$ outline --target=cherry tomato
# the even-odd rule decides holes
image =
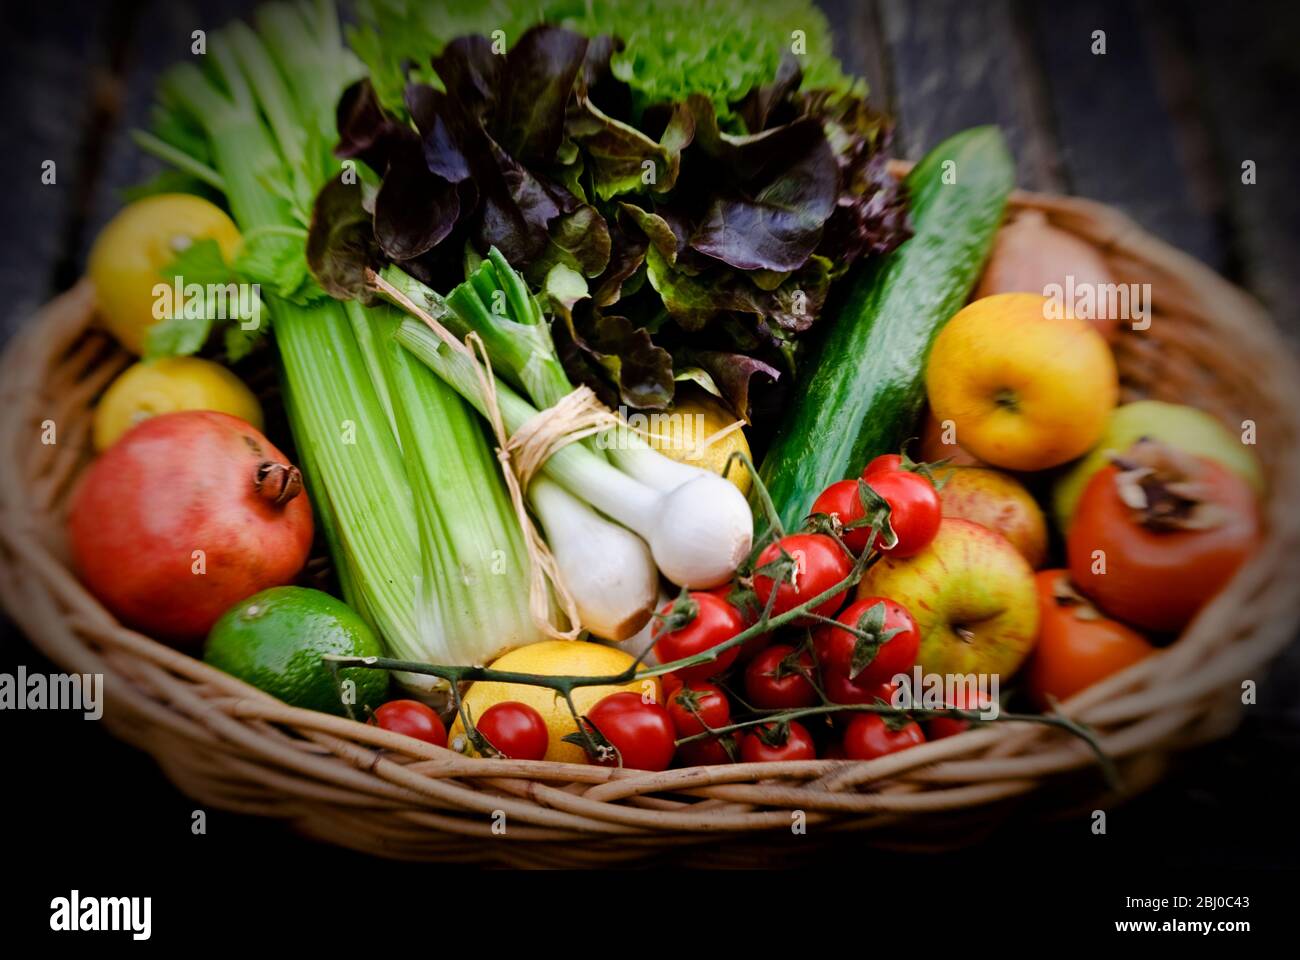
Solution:
[[[928,719],[925,724],[925,730],[927,739],[932,741],[955,735],[969,729],[972,721],[954,717],[942,716],[936,716]],[[967,694],[968,687],[959,687],[954,690],[951,698],[946,705],[954,709],[966,710],[979,708],[980,704],[970,702],[970,698]]]
[[[681,689],[684,684],[681,678],[674,672],[661,675],[659,678],[665,699],[671,698],[672,694]]]
[[[916,661],[920,644],[919,628],[909,612],[901,605],[887,598],[869,597],[850,604],[836,619],[841,623],[870,634],[870,638],[857,636],[843,629],[825,624],[814,633],[814,649],[823,680],[832,673],[849,686],[872,692],[898,674],[909,672]]]
[[[971,727],[970,721],[958,718],[948,717],[933,717],[926,721],[925,727],[927,739],[931,741],[938,740],[964,732]]]
[[[430,708],[422,703],[410,699],[392,701],[381,706],[374,713],[374,722],[382,729],[406,735],[440,747],[445,747],[447,743],[447,731],[439,716]]]
[[[848,679],[846,675],[833,670],[821,672],[822,690],[833,704],[870,704],[880,700],[890,703],[897,686],[889,683],[872,686],[859,685]]]
[[[898,540],[892,547],[877,540],[877,550],[895,557],[907,557],[915,555],[929,545],[937,533],[942,515],[942,504],[937,490],[929,479],[916,473],[905,471],[877,471],[865,479],[873,491],[889,503],[890,509],[889,522]]]
[[[903,469],[903,457],[899,454],[883,454],[872,459],[864,469],[861,475],[865,480],[873,474],[896,472]]]
[[[740,754],[743,762],[772,762],[816,759],[815,743],[806,728],[795,720],[780,724],[766,724],[757,726],[746,731],[741,738]]]
[[[751,590],[746,593],[737,589],[734,584],[728,583],[707,591],[735,608],[740,615],[745,629],[756,623],[761,612],[761,606],[756,594]],[[751,637],[740,646],[736,662],[744,664],[773,641],[772,633],[763,633]]]
[[[780,615],[820,595],[846,578],[852,570],[853,560],[832,538],[819,534],[792,534],[771,544],[760,553],[754,578],[754,588],[764,608],[775,588],[776,594],[771,614]],[[833,616],[842,603],[846,591],[842,591],[816,606],[812,612],[824,616]],[[787,567],[778,584],[773,576],[780,571],[757,572],[781,559],[783,550],[795,563]],[[801,623],[808,618],[799,618],[794,622]]]
[[[755,657],[745,669],[744,682],[747,700],[756,707],[763,709],[791,709],[811,705],[817,702],[817,692],[808,678],[814,665],[806,650],[796,653],[795,648],[787,644],[774,644]]]
[[[683,743],[678,749],[677,754],[678,765],[684,767],[721,765],[735,762],[740,753],[738,738],[733,732],[721,736]],[[731,745],[733,753],[729,753],[723,741]]]
[[[866,516],[856,479],[848,479],[833,483],[820,494],[814,503],[811,512],[815,514],[825,514],[837,520],[844,528]],[[846,547],[855,554],[860,554],[866,547],[872,531],[869,527],[864,526],[851,529],[842,529],[839,534]]]
[[[723,691],[712,683],[696,682],[681,687],[670,696],[667,702],[667,709],[673,721],[678,737],[685,738],[727,725],[730,721],[730,705]]]
[[[705,652],[737,635],[746,627],[741,614],[727,602],[708,592],[693,592],[666,605],[661,609],[653,634],[655,638],[654,652],[660,663],[665,664]],[[682,681],[706,680],[727,670],[739,654],[739,647],[733,647],[721,653],[715,661],[673,670]]]
[[[1201,492],[1199,509],[1209,526],[1182,526],[1152,510],[1129,507],[1120,496],[1121,474],[1113,464],[1098,471],[1085,487],[1067,537],[1068,569],[1075,584],[1106,613],[1133,626],[1159,632],[1176,632],[1186,625],[1207,601],[1217,594],[1259,544],[1260,530],[1254,494],[1245,480],[1212,460],[1185,457],[1178,478]],[[1167,505],[1168,486],[1152,492],[1152,504]]]
[[[504,701],[488,707],[475,723],[476,730],[500,753],[509,759],[524,760],[542,760],[547,752],[549,736],[545,722],[537,710],[526,704],[514,701]]]
[[[844,748],[847,758],[855,760],[870,760],[923,743],[926,738],[921,728],[916,722],[908,720],[899,724],[891,718],[889,723],[879,714],[860,713],[850,721],[844,736]]]
[[[758,613],[756,606],[758,602],[751,594],[749,598],[756,608],[748,611],[740,602],[733,602],[733,597],[743,597],[745,593],[744,589],[739,588],[733,583],[729,582],[702,592],[705,592],[716,597],[734,608],[740,616],[743,624],[747,627],[756,622]]]
[[[604,765],[618,765],[620,757],[623,768],[659,771],[666,770],[672,761],[675,749],[675,731],[673,721],[667,710],[655,703],[646,703],[639,694],[627,690],[609,695],[598,702],[587,714],[587,720],[618,752],[618,756],[599,760]]]
[[[1040,609],[1040,633],[1029,668],[1029,692],[1041,708],[1049,708],[1051,698],[1062,701],[1155,652],[1155,648],[1136,631],[1101,614],[1070,586],[1068,571],[1047,569],[1036,574]]]
[[[874,688],[860,687],[835,672],[822,675],[822,689],[831,703],[840,704],[874,704],[878,701],[894,706],[894,696],[897,690],[897,685],[890,683],[880,685]],[[832,722],[836,727],[845,727],[856,714],[849,712],[839,712],[831,714]]]

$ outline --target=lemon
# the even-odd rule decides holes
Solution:
[[[670,410],[662,413],[648,413],[648,441],[652,447],[671,459],[721,474],[725,471],[731,454],[738,451],[750,456],[750,449],[742,428],[737,427],[705,446],[706,441],[736,422],[737,418],[702,389],[680,383],[675,401]],[[744,495],[749,495],[751,477],[747,467],[737,460],[726,475]]]
[[[376,709],[385,699],[389,681],[388,673],[378,669],[352,668],[338,670],[339,684],[321,657],[326,654],[363,657],[383,655],[383,649],[369,626],[347,604],[328,594],[304,587],[288,586],[264,590],[236,604],[215,623],[205,643],[204,661],[294,706],[346,717],[347,711],[342,696],[351,680],[356,699],[351,705],[356,718],[364,720],[367,708]]]
[[[96,408],[93,419],[93,437],[96,450],[102,452],[137,423],[155,415],[184,410],[209,410],[226,413],[244,420],[260,431],[263,427],[263,415],[257,399],[238,377],[218,363],[192,357],[176,357],[136,363],[123,372],[109,387]]]
[[[632,656],[618,649],[584,641],[543,641],[508,652],[490,665],[493,669],[545,675],[605,676],[622,673],[636,661]],[[508,701],[522,702],[537,710],[547,725],[550,740],[544,760],[579,763],[588,762],[582,747],[564,741],[564,737],[577,731],[577,726],[563,697],[549,688],[491,681],[479,681],[472,685],[463,700],[472,720],[476,720],[492,705]],[[657,677],[619,685],[580,687],[573,691],[574,705],[582,715],[607,695],[625,690],[643,694],[643,685],[650,684],[656,703],[662,697]],[[448,742],[451,747],[470,752],[459,716],[450,730]]]
[[[194,241],[209,238],[215,240],[227,264],[235,258],[242,237],[227,213],[203,198],[182,194],[160,194],[139,200],[120,211],[100,232],[88,258],[88,273],[95,286],[100,321],[127,350],[140,355],[144,351],[146,330],[158,320],[154,317],[155,285],[168,282],[161,271]]]

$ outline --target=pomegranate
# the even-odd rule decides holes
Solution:
[[[299,470],[255,428],[236,417],[211,411],[183,411],[151,417],[133,428],[91,465],[73,494],[69,519],[70,544],[75,567],[90,590],[124,623],[179,647],[197,647],[220,615],[235,603],[264,589],[291,583],[308,558],[313,532],[311,509]]]

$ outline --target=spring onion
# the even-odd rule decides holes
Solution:
[[[657,600],[659,580],[654,561],[646,543],[634,533],[602,517],[586,503],[543,475],[533,478],[528,491],[529,504],[541,522],[549,546],[555,558],[562,581],[572,594],[583,626],[601,638],[619,642],[637,634],[651,619]]]
[[[729,578],[747,550],[753,527],[750,509],[734,486],[713,473],[665,458],[631,430],[610,430],[602,439],[608,442],[587,444],[595,460],[608,459],[640,488],[671,497],[673,535],[663,535],[661,526],[648,527],[645,516],[630,522],[623,514],[602,506],[581,491],[573,489],[612,518],[637,531],[659,530],[660,542],[650,542],[652,555],[669,580],[691,586],[715,584]],[[381,274],[386,284],[417,307],[437,314],[439,325],[458,338],[471,331],[480,337],[494,368],[511,387],[522,389],[538,408],[548,408],[574,389],[559,361],[539,306],[519,275],[494,248],[465,281],[444,298],[394,266]],[[560,520],[540,516],[549,534],[561,525]],[[602,593],[602,584],[581,584],[582,590]],[[733,558],[728,548],[742,543],[746,546]],[[595,567],[605,561],[589,548]],[[639,499],[634,496],[621,508],[626,511]],[[654,598],[647,594],[644,599],[648,609]],[[552,505],[542,501],[541,511]]]
[[[752,539],[752,514],[736,487],[719,476],[698,470],[685,482],[666,490],[645,484],[578,443],[557,450],[544,464],[542,472],[562,487],[646,540],[659,571],[675,584],[691,588],[710,588],[729,580],[750,550]],[[487,409],[474,359],[444,341],[423,323],[404,319],[397,331],[397,340],[486,416]],[[497,403],[506,429],[513,434],[538,411],[504,383],[496,383]]]
[[[651,617],[656,606],[657,577],[651,552],[639,538],[607,520],[561,488],[543,480],[533,482],[528,491],[529,505],[543,527],[563,584],[574,601],[581,625],[599,637],[620,642],[641,629]],[[397,267],[390,266],[381,273],[385,283],[419,308],[435,315],[446,330],[461,339],[473,332],[480,338],[495,370],[542,408],[551,407],[573,389],[559,361],[540,307],[521,278],[495,248],[488,255],[445,299]],[[600,449],[590,441],[588,449]]]

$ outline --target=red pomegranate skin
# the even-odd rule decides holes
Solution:
[[[183,649],[198,648],[214,622],[233,604],[265,588],[292,583],[309,555],[313,532],[311,508],[297,469],[255,427],[233,416],[210,411],[181,411],[153,417],[135,426],[91,465],[74,492],[70,506],[69,537],[74,565],[86,586],[125,624]]]

